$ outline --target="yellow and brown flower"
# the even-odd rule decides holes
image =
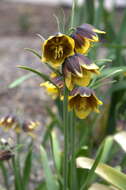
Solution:
[[[69,90],[72,90],[75,84],[76,85],[83,86],[87,86],[89,84],[92,77],[92,74],[99,74],[99,67],[90,60],[85,56],[81,54],[76,54],[73,56],[71,56],[65,59],[63,66],[63,73],[65,80],[66,85]]]
[[[97,112],[97,113],[99,112],[98,107],[98,105],[101,105],[102,103],[96,96],[93,90],[86,87],[78,87],[74,88],[70,93],[69,102],[68,104],[70,112],[73,109],[74,110],[77,117],[81,119],[83,119],[87,117],[91,112]]]
[[[92,43],[90,42],[98,42],[99,40],[99,38],[97,34],[98,33],[104,34],[106,32],[97,29],[93,26],[89,24],[82,24],[81,26],[77,27],[75,31],[71,36],[74,40],[75,42],[75,50],[77,53],[86,54],[91,46],[92,46]]]
[[[63,78],[62,76],[56,76],[51,79],[53,83],[52,83],[48,81],[44,82],[40,84],[41,87],[45,87],[48,94],[49,95],[54,99],[55,99],[59,96],[61,95],[62,88],[64,87],[64,83]]]
[[[38,121],[34,122],[35,121],[24,121],[22,125],[22,130],[29,135],[34,138],[36,137],[35,131],[36,129],[40,124]]]
[[[0,126],[2,126],[5,131],[10,129],[14,129],[16,132],[20,132],[19,122],[18,121],[16,117],[14,116],[9,115],[7,116],[6,116],[0,119]]]
[[[42,62],[46,62],[50,64],[52,67],[56,68],[60,66],[64,62],[65,58],[74,54],[74,49],[75,45],[74,40],[70,37],[64,34],[59,33],[59,34],[50,37],[46,40],[45,41],[42,46],[42,54],[43,52],[42,58]]]

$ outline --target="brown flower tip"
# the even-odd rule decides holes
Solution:
[[[97,42],[98,41],[98,37],[97,33],[105,34],[105,32],[97,29],[93,26],[89,24],[82,24],[81,26],[77,27],[76,33],[82,36],[83,37],[90,39],[92,41]]]
[[[64,87],[64,83],[63,78],[62,76],[58,76],[54,77],[51,79],[54,84],[59,88],[63,88]]]
[[[0,161],[3,161],[11,159],[14,155],[10,150],[0,150]]]
[[[90,97],[88,96],[94,95],[94,91],[91,89],[87,87],[78,87],[74,88],[70,93],[70,96],[75,96],[80,95],[81,97],[85,97],[83,96]]]

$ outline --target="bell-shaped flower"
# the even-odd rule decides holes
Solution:
[[[46,40],[44,42],[42,46],[42,54],[43,52],[42,58],[42,62],[49,63],[53,68],[57,68],[57,67],[61,66],[65,59],[66,58],[69,56],[73,55],[74,53],[74,49],[75,45],[74,40],[70,37],[64,34],[58,33],[60,34],[54,35],[56,36],[51,36]]]
[[[76,85],[83,86],[87,86],[92,78],[92,74],[99,74],[99,67],[90,60],[90,59],[83,55],[79,54],[75,54],[75,55],[69,57],[65,59],[62,70],[63,70],[63,73],[65,80],[66,85],[69,90],[72,90],[75,84]]]
[[[75,32],[72,32],[74,33],[70,36],[74,39],[75,43],[75,50],[77,53],[86,54],[91,46],[92,46],[92,42],[98,42],[99,40],[99,38],[97,34],[98,33],[104,34],[106,32],[97,29],[93,26],[89,24],[82,24],[82,25],[76,28]]]
[[[96,96],[93,90],[89,88],[85,87],[78,87],[74,88],[70,93],[69,102],[68,104],[70,112],[72,110],[74,110],[77,117],[81,119],[83,119],[87,117],[91,112],[97,112],[97,113],[99,112],[98,105],[101,105],[102,103]]]

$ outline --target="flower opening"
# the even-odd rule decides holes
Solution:
[[[49,37],[43,44],[42,49],[43,54],[42,58],[42,62],[48,62],[52,67],[56,68],[60,66],[64,62],[65,58],[74,54],[74,48],[75,44],[73,39],[70,37],[64,34],[57,34],[57,35]]]

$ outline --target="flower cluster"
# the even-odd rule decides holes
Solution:
[[[99,67],[89,59],[86,55],[90,48],[95,43],[99,41],[98,33],[106,33],[97,29],[91,25],[87,24],[83,24],[75,29],[73,33],[69,36],[64,34],[59,33],[54,36],[52,36],[45,40],[42,46],[42,62],[47,63],[53,68],[57,70],[59,74],[51,77],[52,83],[48,82],[49,81],[45,82],[40,85],[46,87],[48,94],[52,95],[53,98],[57,98],[58,96],[63,97],[63,92],[65,85],[69,91],[68,106],[70,110],[74,110],[77,116],[82,119],[87,117],[92,111],[98,112],[98,105],[103,104],[96,96],[94,91],[88,87],[92,79],[93,75],[99,75]]]
[[[40,124],[37,120],[36,122],[29,120],[23,121],[23,122],[19,120],[16,116],[8,115],[9,116],[2,117],[0,120],[0,127],[2,127],[4,131],[7,131],[11,129],[15,131],[17,133],[19,133],[24,132],[33,137],[35,137],[35,133],[34,135],[35,130]]]

